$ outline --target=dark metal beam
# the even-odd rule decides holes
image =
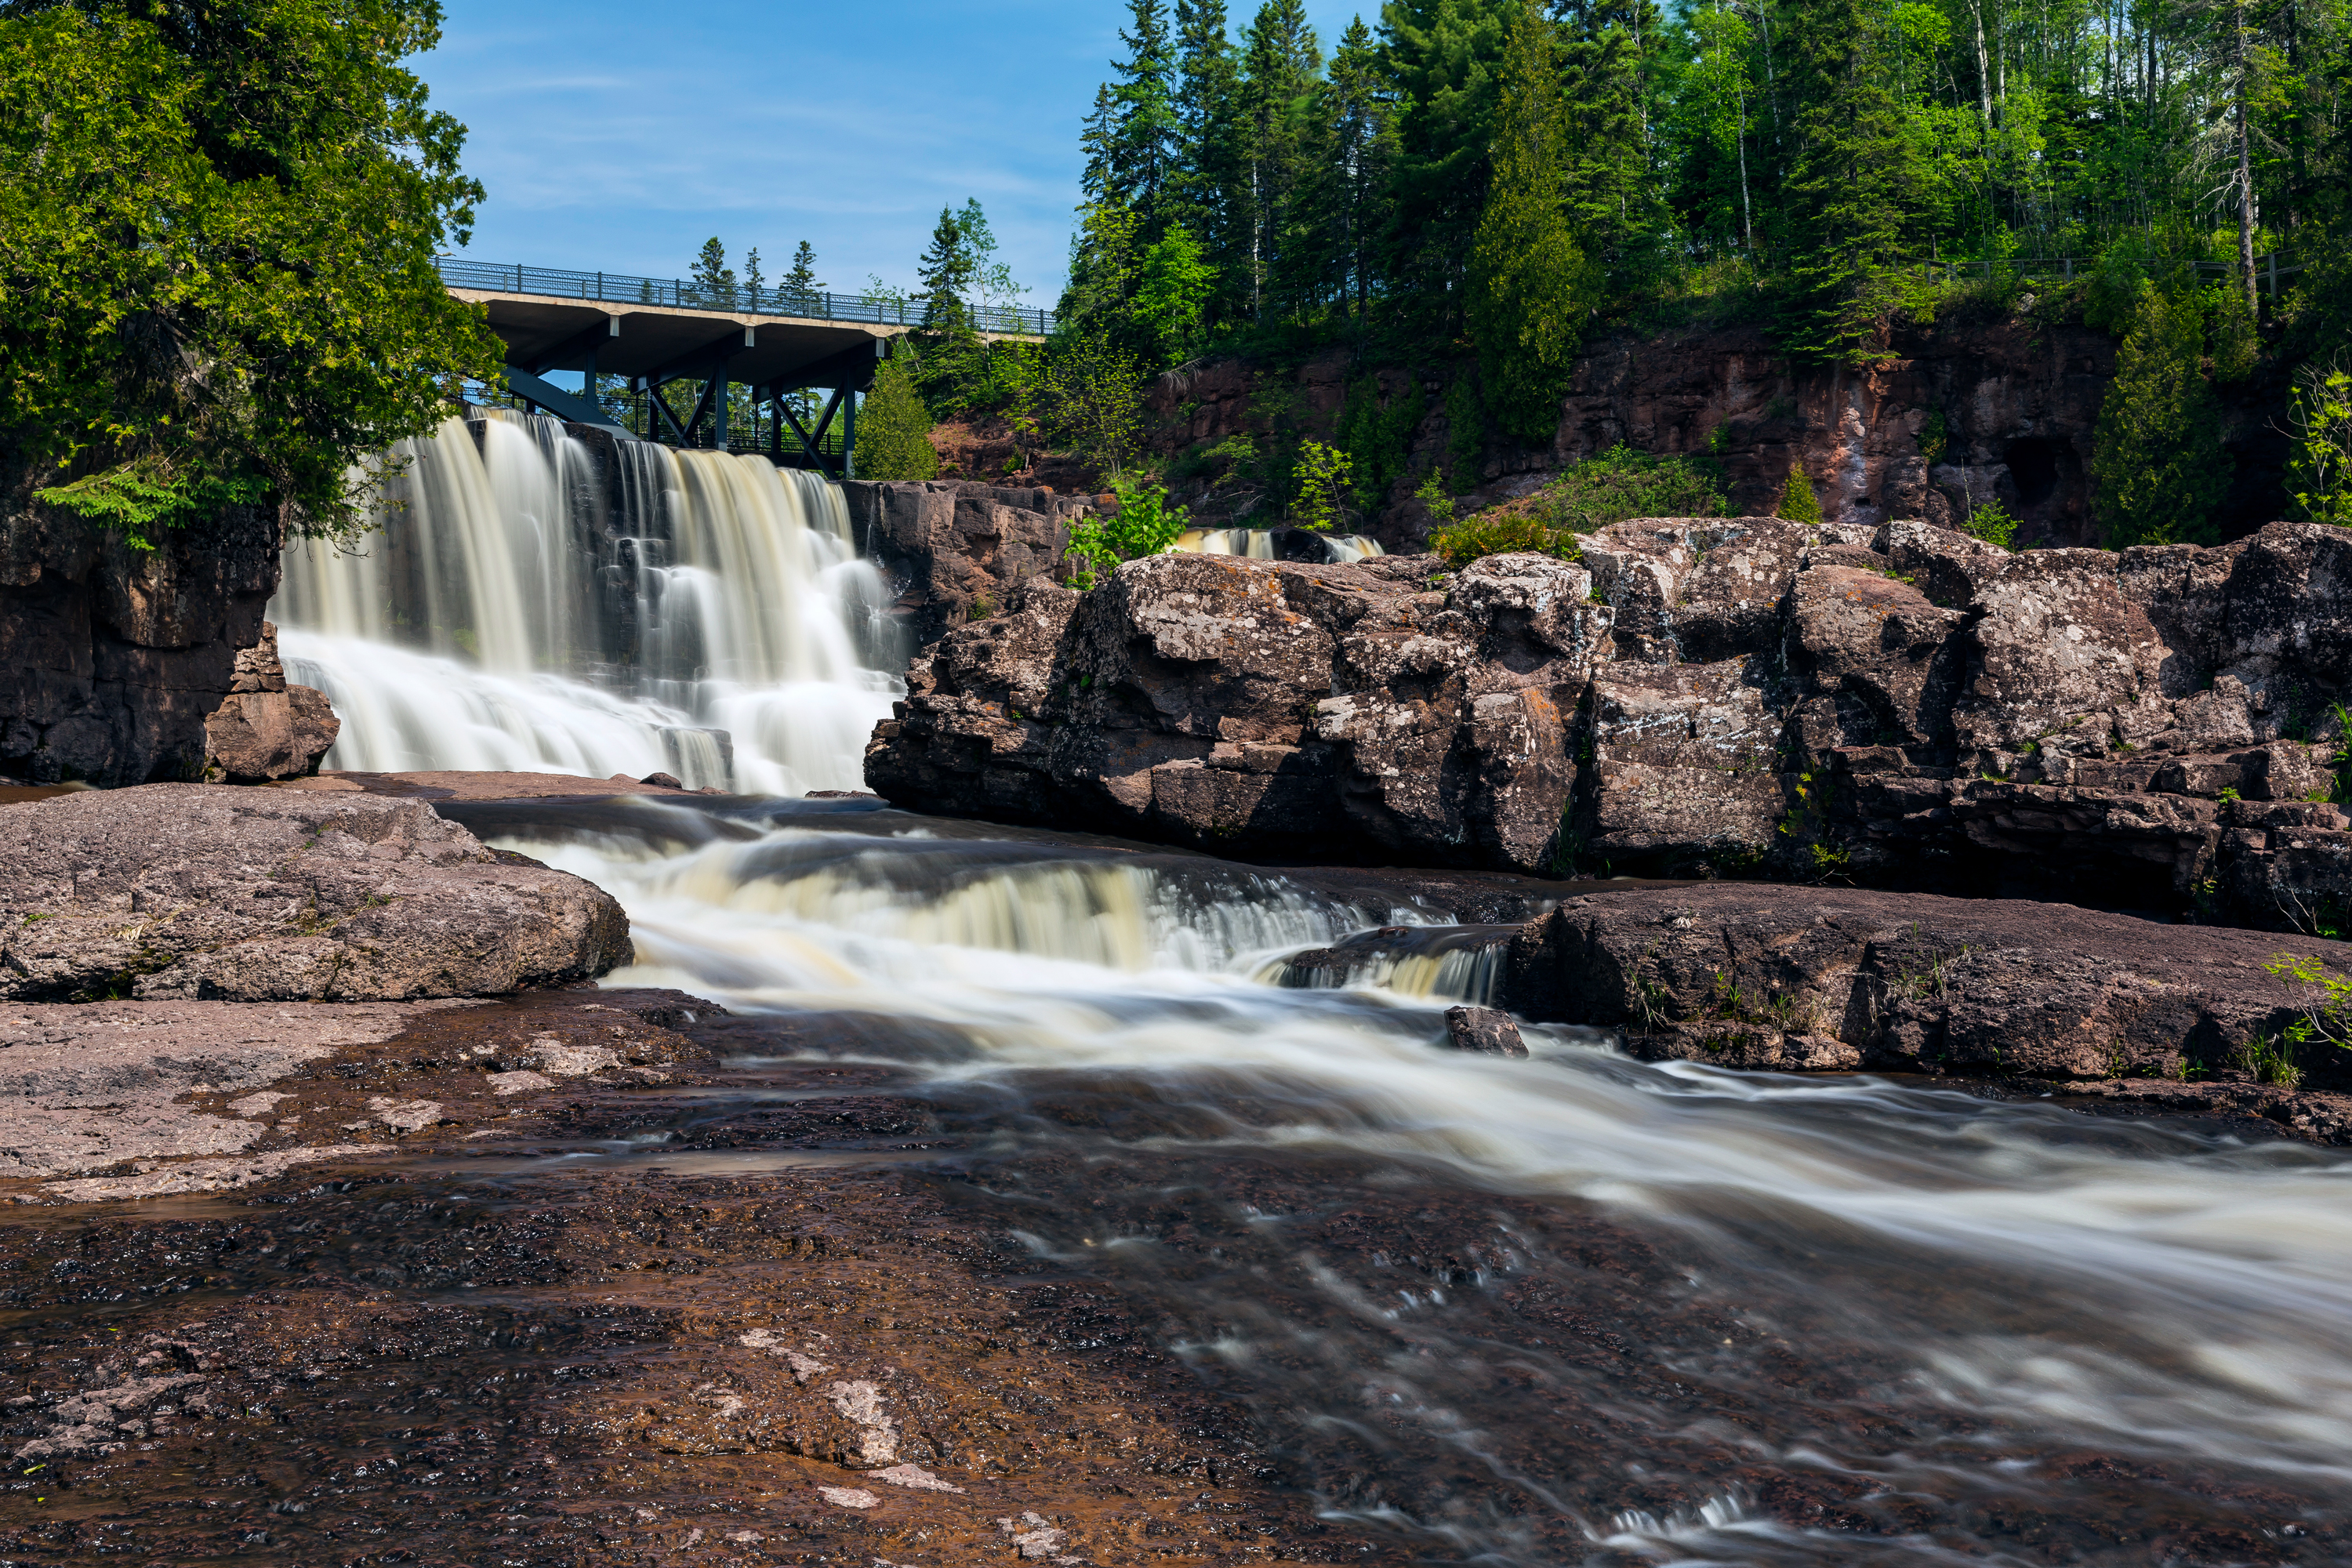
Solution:
[[[645,374],[649,384],[673,379],[708,376],[722,372],[727,363],[754,345],[752,327],[730,328],[725,335],[704,343]]]
[[[616,316],[608,316],[552,347],[528,356],[526,367],[531,374],[543,375],[548,370],[580,368],[577,363],[584,356],[593,364],[598,350],[604,342],[620,335],[620,319]]]
[[[820,426],[817,437],[813,438],[779,396],[773,400],[773,405],[782,420],[789,425],[803,449],[821,473],[835,476],[835,470],[819,446],[824,427]]]
[[[508,365],[503,375],[510,390],[530,403],[572,423],[600,426],[633,435],[592,401],[553,386],[536,374]]]
[[[802,388],[826,389],[845,387],[860,392],[870,389],[875,367],[882,356],[888,340],[876,337],[867,344],[856,345],[825,358],[772,377],[763,387],[770,396],[780,391]]]

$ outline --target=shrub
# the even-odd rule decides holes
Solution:
[[[1806,524],[1818,524],[1823,521],[1818,500],[1809,477],[1800,466],[1792,463],[1778,513],[1780,518]]]
[[[1568,469],[1540,494],[1541,505],[1551,525],[1583,533],[1640,517],[1704,517],[1723,515],[1727,505],[1717,467],[1710,458],[1643,454],[1621,444]]]
[[[1073,580],[1080,589],[1089,589],[1120,563],[1161,553],[1171,547],[1190,523],[1186,508],[1170,507],[1164,488],[1128,477],[1116,477],[1110,481],[1121,505],[1116,516],[1076,521],[1064,557],[1078,564]]]
[[[1574,531],[1555,527],[1530,514],[1491,511],[1476,514],[1431,534],[1430,549],[1455,569],[1486,556],[1517,552],[1533,552],[1572,562],[1580,559],[1580,544]]]
[[[939,458],[928,437],[934,423],[903,362],[894,357],[877,364],[873,384],[862,405],[855,453],[856,473],[859,479],[879,480],[928,480],[938,476]]]
[[[1996,499],[1973,508],[1958,527],[1963,533],[2004,550],[2014,550],[2013,539],[2020,522]]]
[[[1304,530],[1326,533],[1345,516],[1344,500],[1350,488],[1351,461],[1346,452],[1311,439],[1301,444],[1295,471],[1300,489],[1292,509],[1294,525]]]

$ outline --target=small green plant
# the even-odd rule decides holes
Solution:
[[[1442,525],[1453,522],[1455,512],[1455,502],[1445,489],[1442,473],[1433,466],[1415,492],[1415,498],[1423,502],[1433,521]]]
[[[2219,793],[2218,799],[2224,803],[2233,803],[2242,800],[2241,793],[2235,786],[2224,786]]]
[[[1351,463],[1348,453],[1310,438],[1300,444],[1294,472],[1300,488],[1292,508],[1294,526],[1309,531],[1327,532],[1345,518],[1345,502],[1351,486]]]
[[[1477,514],[1432,533],[1428,542],[1433,552],[1457,569],[1483,557],[1509,552],[1536,552],[1568,561],[1580,560],[1581,547],[1575,532],[1554,527],[1530,516]]]
[[[1972,507],[1968,516],[1960,524],[1960,532],[2006,551],[2013,551],[2019,520],[2011,515],[1997,499]]]
[[[2277,1037],[2256,1034],[2238,1048],[2234,1055],[2235,1064],[2260,1082],[2291,1089],[2298,1088],[2304,1075],[2292,1047]]]
[[[2352,1051],[2352,977],[2330,970],[2321,958],[2282,952],[2263,967],[2288,989],[2303,1015],[2286,1026],[2282,1038],[2293,1046],[2324,1044]]]
[[[1074,523],[1064,558],[1077,563],[1072,580],[1081,590],[1089,589],[1121,563],[1165,552],[1190,523],[1186,509],[1169,506],[1165,488],[1120,475],[1110,481],[1120,503],[1118,512],[1108,518],[1091,518]]]
[[[1849,849],[1816,843],[1810,847],[1816,880],[1826,881],[1835,879],[1850,879],[1851,853]]]
[[[1927,461],[1932,465],[1941,461],[1948,447],[1948,430],[1946,417],[1941,409],[1928,412],[1916,438],[1918,449]]]
[[[1801,467],[1792,463],[1778,513],[1780,518],[1808,525],[1819,525],[1823,520],[1817,495],[1809,478]]]

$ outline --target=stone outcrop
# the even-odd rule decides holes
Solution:
[[[114,536],[34,500],[19,488],[0,496],[0,774],[37,784],[80,781],[109,786],[198,777],[206,758],[205,720],[232,694],[236,655],[258,640],[265,605],[278,586],[279,532],[273,513],[237,507],[166,531],[155,550],[140,552]]]
[[[1034,577],[1050,576],[1066,545],[1070,521],[1087,514],[1092,498],[1057,494],[1050,489],[992,486],[966,481],[852,481],[843,488],[858,546],[880,562],[896,595],[892,610],[911,633],[910,647],[927,645],[958,626],[990,617],[1008,605],[1019,585]]]
[[[206,720],[207,773],[238,784],[289,779],[316,773],[320,760],[340,733],[341,723],[322,692],[287,681],[278,654],[275,625],[264,621],[260,641],[236,655],[230,697]]]
[[[1587,538],[1578,563],[1531,555],[1491,556],[1449,576],[1425,557],[1328,566],[1176,555],[1129,563],[1090,595],[1031,582],[999,616],[951,632],[914,663],[908,698],[868,748],[871,787],[912,808],[1100,829],[1244,855],[1563,872],[1839,880],[1943,892],[2046,896],[2300,931],[2340,929],[2352,904],[2352,839],[2336,774],[2352,685],[2352,531],[2280,523],[2229,546],[2009,552],[1921,522],[1813,527],[1751,519],[1628,522]]]
[[[1965,900],[1847,889],[1793,889],[1717,884],[1576,896],[1528,925],[1511,941],[1504,1001],[1526,1017],[1622,1030],[1634,1055],[1781,1070],[1872,1069],[2084,1081],[2233,1072],[2257,1038],[2276,1039],[2301,1014],[2305,990],[2266,971],[2283,947],[2273,934],[2171,925],[2049,903]],[[2352,973],[2352,944],[2301,938],[2292,950]],[[2315,1058],[2318,1077],[2352,1080],[2352,1072]]]
[[[612,897],[581,879],[494,851],[421,802],[356,794],[170,784],[109,792],[82,792],[0,809],[0,1000],[36,1002],[113,998],[356,1002],[492,994],[592,978],[631,960],[626,918]]]

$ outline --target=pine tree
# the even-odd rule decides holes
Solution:
[[[1337,295],[1360,316],[1368,311],[1388,217],[1388,186],[1395,153],[1394,117],[1378,48],[1370,30],[1358,16],[1343,34],[1333,57],[1324,93],[1324,120],[1329,128],[1329,153],[1324,174],[1326,195],[1321,206],[1328,227],[1328,248]]]
[[[1238,60],[1229,37],[1225,0],[1176,0],[1177,84],[1175,104],[1178,120],[1177,154],[1171,182],[1172,204],[1201,243],[1204,258],[1218,273],[1218,288],[1208,315],[1210,328],[1241,317],[1247,309],[1249,223]]]
[[[918,263],[919,281],[925,300],[921,328],[911,335],[916,357],[915,382],[935,412],[950,416],[964,411],[983,392],[986,376],[985,352],[971,321],[967,298],[976,263],[963,226],[954,209],[943,206],[930,242]]]
[[[2095,505],[2108,549],[2145,543],[2211,543],[2220,540],[2210,516],[2227,490],[2230,468],[2220,442],[2218,408],[2200,366],[2205,343],[2202,312],[2193,284],[2170,289],[2150,286],[2143,292],[2117,358],[2116,375],[2101,410],[2095,436],[2092,468]]]
[[[1508,24],[1521,0],[1389,0],[1381,11],[1386,60],[1398,104],[1387,275],[1435,329],[1450,321],[1461,307],[1464,276],[1488,184],[1487,150],[1492,141],[1496,78]]]
[[[1500,72],[1489,189],[1469,261],[1466,315],[1478,351],[1489,411],[1503,431],[1529,443],[1548,440],[1559,426],[1559,407],[1594,291],[1591,268],[1570,231],[1563,206],[1562,171],[1569,152],[1549,26],[1528,4],[1513,20]]]
[[[814,263],[813,247],[805,239],[799,243],[791,268],[782,282],[782,288],[800,299],[805,300],[824,289],[827,286],[814,277]]]
[[[764,281],[759,250],[755,246],[747,252],[742,280],[747,300],[752,310],[760,309],[762,303],[761,296]]]
[[[1112,91],[1117,109],[1110,142],[1108,193],[1139,214],[1150,233],[1157,235],[1169,186],[1180,126],[1173,100],[1174,54],[1161,0],[1128,0],[1132,26],[1118,35],[1130,58],[1112,65],[1121,79]]]
[[[1782,519],[1810,525],[1820,524],[1823,520],[1817,494],[1809,477],[1801,465],[1791,463],[1776,515]]]
[[[878,480],[920,480],[937,478],[938,454],[927,437],[934,421],[901,361],[893,357],[877,366],[873,385],[861,403],[854,460],[857,478]]]
[[[727,264],[724,246],[715,235],[706,241],[698,251],[688,279],[694,298],[702,307],[716,309],[732,308],[736,301],[736,274]]]
[[[1244,33],[1242,54],[1242,115],[1250,220],[1249,267],[1252,313],[1263,319],[1268,304],[1268,285],[1284,273],[1284,255],[1301,216],[1297,197],[1306,175],[1311,94],[1322,64],[1318,42],[1305,16],[1302,0],[1266,0]]]
[[[1919,192],[1915,144],[1888,88],[1886,14],[1864,0],[1810,0],[1790,10],[1785,46],[1795,160],[1783,191],[1780,226],[1789,259],[1790,293],[1779,327],[1784,347],[1800,356],[1865,363],[1884,355],[1885,331],[1900,298],[1898,272],[1909,263],[1906,235]]]
[[[1668,225],[1661,181],[1654,171],[1644,70],[1662,43],[1662,26],[1654,0],[1555,0],[1554,11],[1561,19],[1561,92],[1570,131],[1565,171],[1569,206],[1580,241],[1607,267],[1621,288],[1649,276]]]

